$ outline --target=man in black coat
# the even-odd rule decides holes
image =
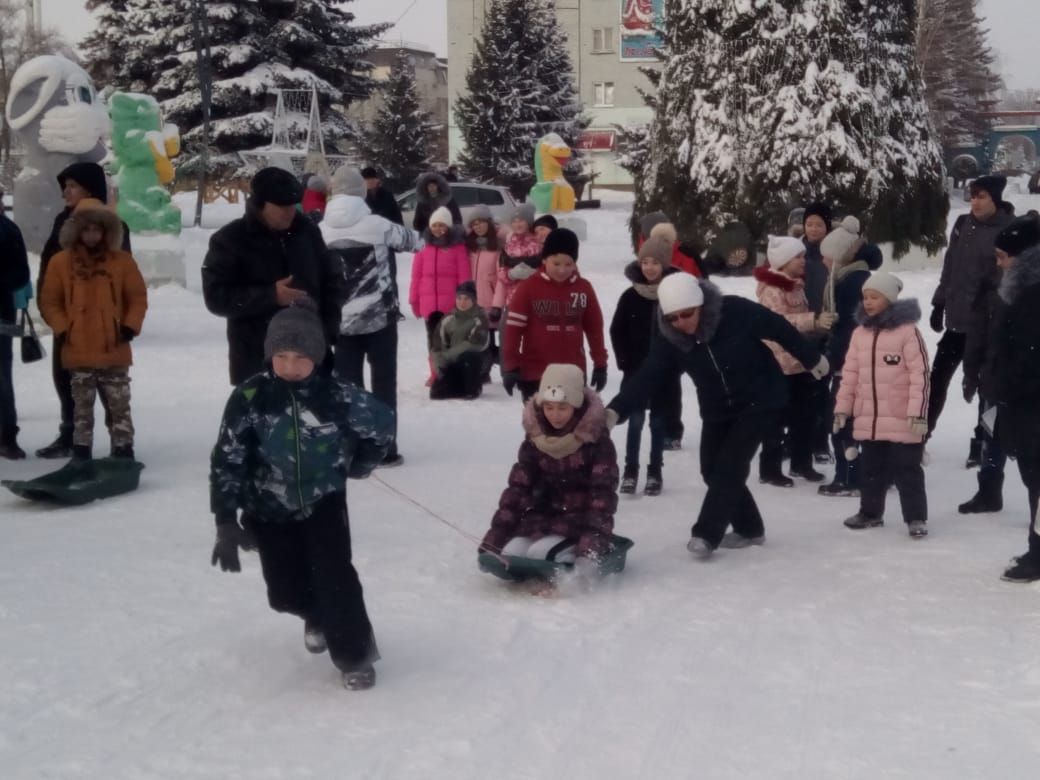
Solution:
[[[343,270],[339,257],[328,251],[317,226],[296,208],[302,197],[302,186],[291,173],[277,168],[265,168],[254,176],[245,216],[226,225],[213,235],[202,268],[203,295],[207,308],[216,315],[226,318],[231,384],[236,385],[264,369],[264,339],[268,324],[276,313],[302,297],[310,297],[318,306],[328,344],[334,344],[338,335],[343,299]]]
[[[51,232],[41,252],[37,291],[42,290],[44,278],[51,259],[62,249],[59,238],[62,227],[80,201],[86,198],[95,198],[106,204],[108,199],[108,186],[104,171],[99,164],[91,162],[78,162],[70,165],[61,171],[57,177],[66,206],[55,218]],[[71,374],[61,365],[62,337],[54,336],[51,349],[53,383],[60,402],[61,418],[58,437],[50,444],[36,451],[37,458],[68,458],[72,455],[73,403],[71,387]],[[131,253],[130,231],[124,221],[123,226],[122,250]],[[106,397],[103,393],[99,393],[104,410],[106,427],[111,424]]]
[[[394,195],[382,185],[380,172],[375,168],[370,166],[362,169],[361,174],[365,181],[367,189],[365,200],[373,214],[383,217],[396,224],[400,225],[404,224],[402,213]]]
[[[1017,458],[1020,473],[1028,493],[1030,519],[1027,552],[1015,558],[1003,574],[1003,579],[1014,582],[1031,582],[1040,580],[1040,530],[1038,526],[1038,505],[1040,501],[1040,360],[1036,359],[1040,351],[1040,265],[1040,217],[1033,212],[1007,226],[996,238],[999,260],[1005,270],[998,289],[1000,303],[994,312],[984,364],[978,375],[979,391],[983,398],[997,402],[996,439],[1005,452]]]
[[[16,316],[14,293],[29,284],[30,275],[26,250],[22,234],[14,222],[4,215],[0,207],[0,457],[10,459],[24,459],[25,453],[17,444],[18,427],[13,382],[13,336],[11,332],[4,333],[5,328],[14,328]],[[0,201],[4,192],[0,187]]]
[[[758,304],[736,296],[724,296],[714,284],[683,273],[667,276],[658,287],[659,331],[642,366],[608,406],[608,423],[613,424],[644,406],[655,391],[684,372],[694,380],[703,424],[700,450],[701,472],[708,489],[687,549],[705,559],[719,546],[743,547],[764,542],[764,523],[746,483],[753,457],[776,415],[782,414],[787,402],[787,382],[773,354],[762,340],[774,341],[810,369],[817,381],[828,373],[827,360],[781,316]],[[725,534],[730,525],[734,532]]]
[[[994,254],[994,239],[1013,220],[1014,207],[1001,199],[1007,180],[1001,176],[983,176],[970,184],[971,211],[957,219],[952,230],[948,248],[945,255],[939,284],[933,296],[930,325],[935,332],[942,334],[933,361],[930,382],[928,418],[929,432],[933,432],[945,404],[949,384],[963,358],[969,331],[976,322],[974,308],[984,284],[995,275]],[[979,463],[981,439],[977,430],[971,444],[968,466]]]
[[[463,218],[460,209],[454,198],[452,191],[448,182],[440,173],[426,173],[419,177],[416,186],[416,208],[413,219],[413,228],[421,234],[425,231],[429,224],[429,220],[435,210],[440,207],[444,207],[451,211],[454,225],[463,225]]]

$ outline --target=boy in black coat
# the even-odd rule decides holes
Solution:
[[[811,373],[818,380],[829,371],[826,359],[781,316],[756,303],[734,296],[724,296],[714,284],[681,273],[666,277],[659,287],[658,337],[653,340],[648,357],[635,375],[608,406],[608,422],[615,424],[646,404],[656,388],[687,372],[695,383],[703,423],[700,450],[701,471],[708,489],[687,548],[700,558],[708,558],[718,546],[743,547],[764,542],[764,523],[746,483],[752,460],[764,435],[787,404],[787,383],[779,366],[763,339],[776,342],[805,366],[812,366]],[[730,525],[734,532],[725,534]]]
[[[622,389],[640,367],[649,352],[652,337],[657,327],[658,287],[664,276],[682,272],[671,267],[672,246],[663,238],[653,238],[642,244],[636,260],[626,267],[625,275],[633,285],[620,296],[610,327],[611,344],[623,377]],[[676,377],[649,399],[651,447],[644,494],[657,496],[662,490],[663,455],[669,412],[676,404],[681,393],[680,376]],[[640,445],[646,415],[645,407],[632,411],[629,417],[624,471],[619,492],[629,494],[635,493],[639,473]]]
[[[13,295],[28,284],[30,276],[26,250],[22,234],[14,222],[4,215],[0,207],[0,457],[10,459],[24,459],[25,453],[17,444],[18,427],[13,382],[13,335],[2,332],[5,326],[13,328],[17,314]],[[0,199],[4,195],[0,187]]]

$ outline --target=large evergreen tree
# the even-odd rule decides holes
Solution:
[[[270,144],[273,131],[273,89],[317,89],[326,145],[335,151],[338,143],[357,138],[355,129],[338,108],[368,95],[373,85],[364,54],[387,25],[357,26],[338,0],[234,0],[202,3],[212,55],[213,84],[211,142],[215,152],[226,155]],[[113,51],[118,63],[97,62],[96,68],[110,67],[118,87],[152,95],[160,101],[167,120],[179,124],[189,153],[198,143],[201,135],[201,99],[197,76],[191,0],[125,0],[125,13],[107,13],[117,2],[101,3],[98,29],[92,36],[98,52]],[[122,39],[122,48],[114,48],[110,42],[120,40],[120,30],[131,30]]]
[[[369,162],[380,167],[384,174],[383,179],[392,192],[401,191],[414,184],[419,175],[429,169],[431,161],[430,146],[431,136],[435,129],[430,113],[422,109],[416,88],[414,67],[406,51],[400,51],[388,80],[380,87],[384,100],[371,126],[365,133],[364,153]]]
[[[508,186],[517,195],[524,196],[535,181],[534,154],[537,139],[554,131],[573,147],[581,130],[586,124],[576,89],[572,65],[554,9],[544,0],[491,0],[466,79],[467,93],[458,100],[454,112],[466,145],[460,159],[464,168],[471,177]]]
[[[737,4],[723,0],[665,0],[667,57],[662,71],[650,141],[654,153],[643,177],[637,179],[637,213],[660,208],[670,214],[688,240],[708,242],[730,221],[743,221],[757,238],[784,228],[789,208],[816,199],[827,199],[840,211],[857,214],[871,226],[872,235],[895,241],[900,252],[912,242],[935,248],[943,242],[946,202],[942,191],[941,160],[924,110],[913,46],[914,3],[822,0],[779,0],[769,3]],[[891,201],[894,186],[914,193],[920,218],[896,225],[889,206],[883,206],[883,224],[871,224],[879,205]]]

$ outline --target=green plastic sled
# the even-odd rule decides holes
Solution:
[[[478,566],[480,570],[508,581],[519,582],[534,578],[551,581],[563,573],[573,569],[573,564],[531,559],[518,556],[497,556],[482,551],[478,556]],[[612,534],[610,550],[600,563],[599,570],[602,575],[615,574],[624,570],[628,551],[634,544],[633,540]]]
[[[0,483],[17,495],[29,500],[49,502],[64,505],[80,505],[135,490],[139,486],[140,474],[145,464],[125,458],[104,458],[88,461],[71,461],[58,470],[30,480],[5,480]]]

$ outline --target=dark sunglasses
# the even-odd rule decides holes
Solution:
[[[664,318],[668,323],[675,323],[681,320],[686,320],[691,318],[696,315],[698,310],[697,308],[695,308],[671,314],[665,315]]]

